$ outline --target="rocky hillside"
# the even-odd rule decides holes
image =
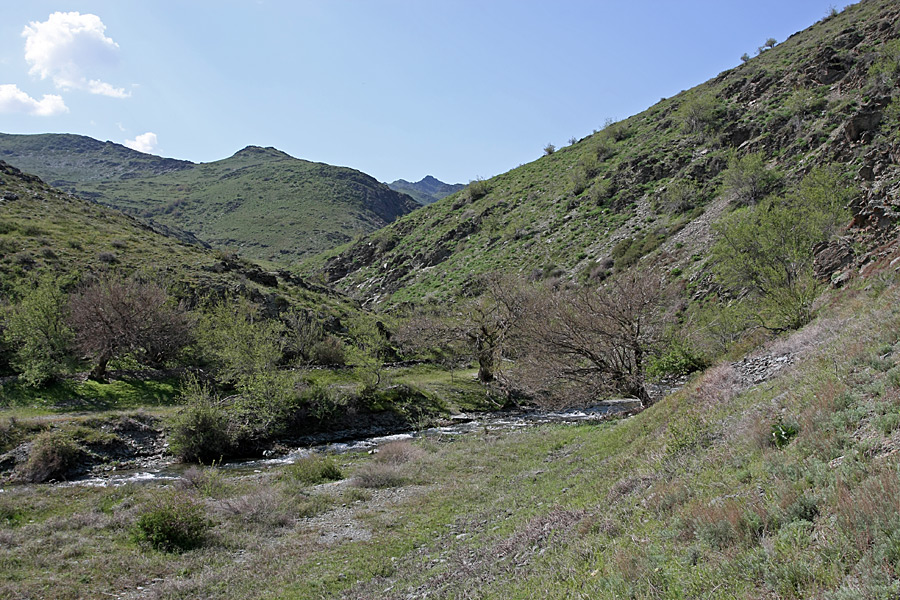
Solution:
[[[442,199],[464,188],[464,184],[448,184],[444,183],[430,175],[417,182],[410,182],[400,179],[388,184],[390,188],[396,191],[408,194],[421,204],[424,205],[430,204]]]
[[[288,263],[306,255],[318,253],[380,228],[419,206],[413,199],[356,170],[296,159],[276,149],[250,146],[221,161],[197,164],[152,156],[109,142],[103,143],[80,136],[47,134],[43,135],[0,135],[0,156],[13,166],[38,175],[53,185],[80,196],[117,208],[187,242],[198,238],[216,248],[232,250],[244,257]]]
[[[712,237],[711,224],[741,202],[739,186],[756,184],[739,179],[741,164],[760,164],[770,185],[753,193],[779,193],[816,166],[831,165],[853,179],[860,192],[845,247],[857,249],[834,263],[840,268],[872,260],[880,242],[892,240],[900,193],[900,95],[900,6],[894,0],[866,0],[828,17],[719,76],[533,162],[486,181],[475,181],[463,190],[308,266],[311,271],[323,268],[330,281],[372,303],[449,299],[464,290],[474,274],[496,270],[517,272],[535,278],[599,279],[644,260],[681,274],[688,281],[701,281],[708,266],[706,259]]]
[[[158,275],[179,297],[191,303],[207,295],[245,295],[274,313],[290,305],[309,307],[319,312],[340,315],[352,310],[352,303],[339,294],[310,283],[286,271],[271,271],[227,253],[201,248],[158,233],[135,219],[118,211],[58,190],[0,160],[0,298],[7,298],[12,288],[41,273],[53,272],[65,281],[76,281],[86,273],[112,269],[125,273],[140,271]]]

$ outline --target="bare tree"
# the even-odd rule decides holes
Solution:
[[[643,407],[652,401],[645,384],[646,361],[661,342],[667,294],[660,278],[651,274],[634,272],[624,275],[601,289],[588,289],[548,291],[541,295],[532,307],[523,334],[527,344],[527,353],[523,360],[522,376],[535,390],[558,397],[563,393],[572,401],[586,401],[603,394],[623,394],[640,399]]]
[[[134,277],[126,278],[111,274],[107,274],[84,286],[69,299],[69,322],[75,334],[77,348],[96,363],[90,377],[99,380],[105,379],[107,366],[110,360],[134,351],[145,364],[157,365],[171,357],[188,342],[190,330],[186,312],[173,302],[163,288],[153,283],[141,281]]]
[[[524,317],[529,301],[529,293],[521,280],[515,277],[491,273],[478,278],[469,298],[457,302],[446,313],[419,313],[407,321],[400,331],[398,340],[404,345],[418,349],[427,348],[452,359],[461,356],[467,356],[478,363],[478,379],[483,383],[490,383],[497,377],[499,366],[510,337],[514,335],[516,323]]]

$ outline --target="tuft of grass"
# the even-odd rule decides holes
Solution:
[[[352,480],[353,485],[363,488],[383,489],[402,486],[406,483],[407,479],[402,473],[398,465],[382,462],[372,462],[363,466],[354,476]]]
[[[333,458],[317,454],[313,454],[299,460],[285,468],[284,476],[289,479],[297,481],[309,485],[315,485],[332,481],[337,481],[343,479],[343,474],[340,467]]]

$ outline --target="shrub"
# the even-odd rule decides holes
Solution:
[[[231,441],[228,430],[228,419],[217,398],[194,377],[189,377],[183,385],[182,398],[187,404],[172,420],[169,438],[170,451],[182,461],[208,463],[220,459],[231,451]]]
[[[471,202],[477,200],[487,195],[490,191],[490,185],[486,180],[479,178],[470,181],[466,189]]]
[[[544,155],[548,156],[556,152],[556,147],[552,143],[548,143],[543,149]]]
[[[407,479],[402,475],[398,466],[393,464],[377,462],[371,462],[362,467],[359,472],[355,475],[352,481],[355,486],[363,488],[380,489],[403,486]]]
[[[718,103],[715,97],[710,95],[702,95],[689,98],[680,108],[678,112],[685,132],[695,134],[700,134],[705,133],[714,127],[718,119]]]
[[[733,201],[740,206],[755,205],[767,195],[775,191],[780,184],[783,177],[781,173],[767,168],[762,154],[754,153],[738,158],[732,158],[723,175],[723,191],[732,197]]]
[[[684,179],[680,179],[668,185],[666,189],[660,196],[660,208],[664,211],[671,214],[678,214],[686,212],[695,207],[699,196],[699,190],[697,184],[692,180]]]
[[[33,441],[27,462],[20,469],[19,476],[22,480],[33,483],[40,483],[55,479],[63,479],[85,457],[86,451],[73,437],[69,432],[58,430],[43,433],[37,436]]]
[[[155,549],[166,552],[177,552],[190,550],[204,544],[212,524],[205,514],[202,505],[189,497],[181,494],[169,493],[158,497],[153,506],[138,517],[135,526],[135,537],[137,541],[147,543]]]
[[[422,449],[414,445],[408,441],[393,441],[379,447],[375,459],[379,463],[398,465],[419,459],[424,453]]]
[[[669,375],[676,376],[682,376],[700,370],[708,366],[708,362],[683,341],[677,339],[671,340],[663,353],[651,358],[648,363],[647,374],[652,377],[661,377]]]
[[[19,301],[8,308],[5,318],[5,328],[0,332],[9,348],[13,349],[12,366],[20,372],[22,380],[28,385],[38,386],[62,372],[69,361],[69,348],[73,340],[73,333],[66,323],[66,298],[57,281],[48,276],[36,281],[21,292]]]
[[[327,335],[313,346],[310,352],[310,359],[315,364],[327,366],[343,366],[346,362],[346,357],[343,342],[335,336],[331,335]]]
[[[335,461],[331,457],[327,457],[317,454],[313,454],[299,460],[286,468],[285,473],[287,477],[309,485],[314,485],[332,481],[337,481],[343,479],[343,474],[340,468]]]

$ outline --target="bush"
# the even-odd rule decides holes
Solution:
[[[354,477],[352,482],[356,487],[375,489],[381,489],[401,486],[405,483],[406,479],[401,473],[398,465],[387,463],[374,462],[366,464]]]
[[[343,479],[343,474],[340,468],[332,458],[315,454],[302,458],[286,468],[285,473],[287,477],[309,485],[314,485],[332,481],[337,481]]]
[[[74,338],[73,333],[66,323],[66,297],[55,279],[44,277],[20,292],[19,301],[7,309],[2,330],[3,341],[12,349],[12,366],[19,372],[24,383],[33,386],[40,386],[66,369],[69,361],[69,349]]]
[[[230,452],[232,445],[228,430],[228,418],[216,399],[206,387],[200,384],[196,378],[190,377],[183,385],[182,397],[188,404],[172,419],[169,441],[171,452],[182,461],[206,463],[219,460]]]
[[[548,156],[554,153],[555,153],[556,149],[555,145],[551,143],[548,143],[543,149],[544,155]]]
[[[703,369],[708,366],[708,362],[685,343],[679,340],[673,340],[669,345],[665,352],[650,359],[648,363],[647,374],[652,377],[675,376],[682,376]]]
[[[474,180],[470,181],[466,189],[471,201],[477,200],[487,195],[490,191],[490,184],[484,180],[479,178]]]
[[[424,451],[420,448],[407,441],[393,441],[379,447],[375,458],[376,462],[393,465],[398,465],[419,459],[424,455]]]
[[[32,443],[31,449],[28,460],[19,472],[19,478],[25,481],[33,483],[40,483],[56,479],[63,479],[72,469],[76,467],[86,454],[86,450],[77,442],[69,432],[58,430],[43,433],[37,436]]]
[[[733,157],[723,175],[723,192],[731,196],[733,201],[740,206],[755,205],[767,195],[774,192],[780,184],[783,178],[782,173],[767,168],[762,154],[754,153],[738,158]]]
[[[145,542],[155,549],[166,552],[177,552],[190,550],[204,544],[212,524],[206,517],[201,504],[186,496],[175,493],[170,493],[157,498],[154,506],[140,515],[135,525],[135,539],[140,542]]]
[[[331,335],[327,335],[320,341],[313,346],[310,352],[310,359],[315,364],[326,366],[343,366],[346,362],[346,357],[343,342],[338,338]]]

